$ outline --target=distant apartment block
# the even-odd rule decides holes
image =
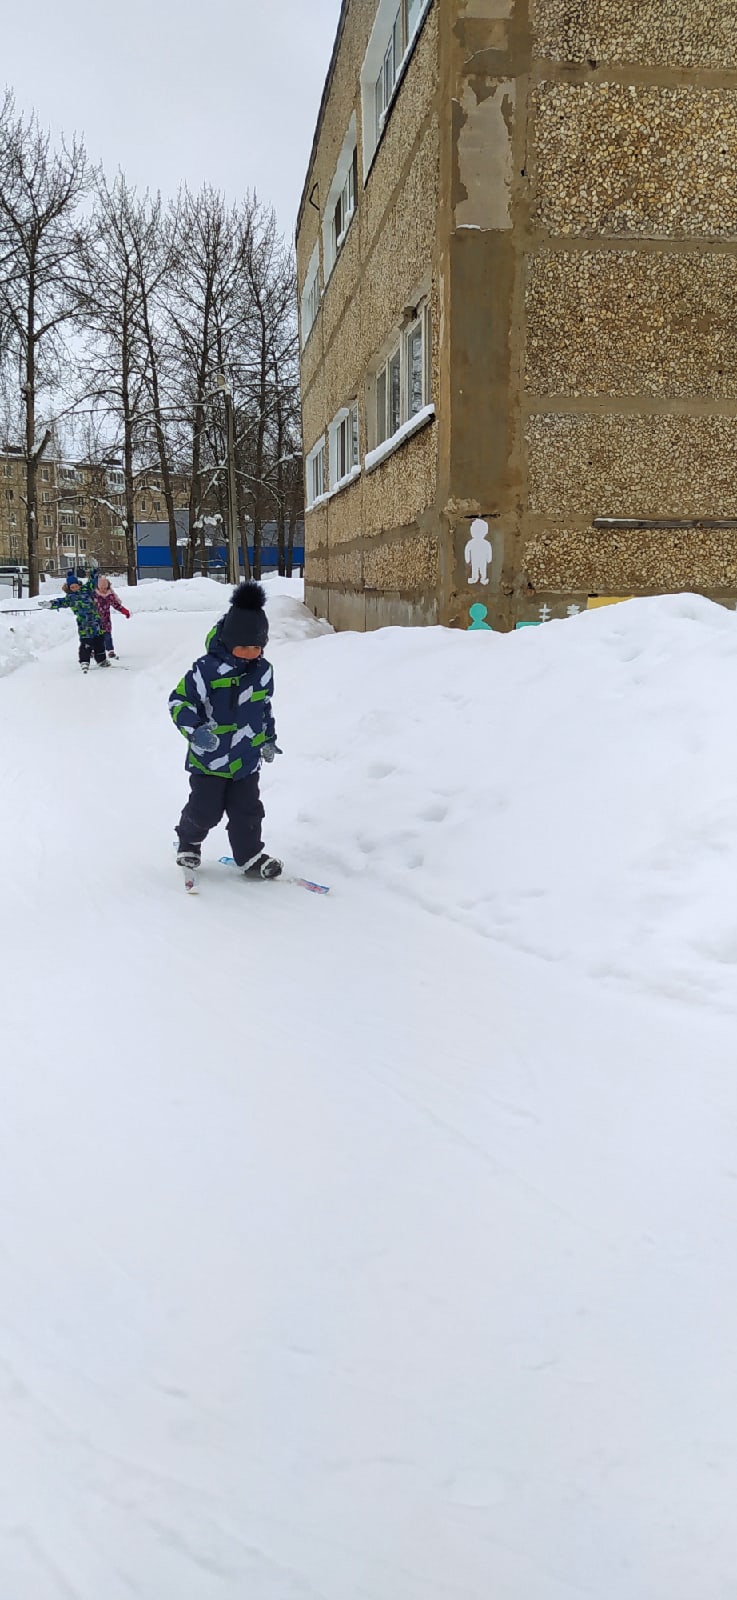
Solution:
[[[122,469],[114,464],[68,461],[56,456],[44,456],[39,466],[37,487],[38,503],[39,571],[57,577],[76,567],[94,564],[110,572],[122,572],[126,567],[124,479]],[[27,564],[27,544],[25,514],[25,466],[22,450],[8,446],[0,450],[0,565]],[[136,520],[159,520],[167,515],[160,480],[154,470],[138,476],[134,505]],[[172,481],[176,506],[188,505],[188,480],[180,476]]]

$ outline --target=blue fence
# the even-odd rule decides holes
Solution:
[[[172,575],[171,557],[168,545],[139,544],[137,548],[137,562],[139,574],[154,568],[161,576]],[[210,570],[216,575],[222,575],[227,567],[227,553],[225,547],[211,547],[208,551],[208,562]],[[275,546],[262,546],[261,555],[261,564],[263,571],[276,570],[278,566],[278,552]],[[293,552],[293,568],[300,568],[304,563],[304,546],[295,546]],[[199,553],[195,570],[200,571]],[[242,568],[242,554],[239,549],[239,564]],[[253,563],[253,548],[248,553]]]

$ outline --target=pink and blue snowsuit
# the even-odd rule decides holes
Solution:
[[[118,610],[128,618],[131,614],[122,604],[112,587],[104,594],[96,588],[94,592],[94,597],[102,628],[105,638],[105,650],[109,653],[114,652],[114,647],[111,628],[111,608]]]

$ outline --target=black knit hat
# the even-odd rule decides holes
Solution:
[[[263,589],[257,582],[247,581],[242,583],[233,591],[230,608],[220,625],[220,639],[229,650],[241,646],[266,646],[269,633],[268,621],[265,610],[266,597]]]

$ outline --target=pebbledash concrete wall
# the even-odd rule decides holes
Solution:
[[[323,206],[352,114],[357,122],[359,186],[358,207],[337,262],[324,289],[320,310],[302,352],[303,445],[307,454],[341,406],[358,396],[361,461],[367,450],[365,390],[370,366],[421,282],[430,276],[432,301],[437,297],[434,269],[439,182],[439,133],[437,111],[437,5],[430,7],[364,187],[360,73],[376,13],[376,0],[352,0],[344,7],[338,46],[301,208],[297,234],[298,283],[301,290],[316,241],[320,240],[321,282]],[[439,545],[432,507],[436,498],[437,430],[429,424],[380,465],[305,516],[306,601],[338,627],[369,628],[389,623],[430,622],[438,617]],[[433,392],[438,382],[438,316],[432,315]]]
[[[506,627],[587,604],[589,598],[691,588],[731,601],[737,590],[737,0],[434,0],[402,84],[351,229],[302,359],[306,451],[350,392],[361,395],[366,366],[423,270],[432,276],[434,423],[306,519],[308,599],[340,627],[435,619],[467,627],[469,606],[482,600],[492,626]],[[348,0],[307,188],[329,186],[350,114],[355,108],[361,141],[359,76],[376,0]],[[465,554],[472,518],[485,519],[493,552],[488,586],[472,585]],[[303,201],[298,238],[300,284],[318,232],[318,214]]]

